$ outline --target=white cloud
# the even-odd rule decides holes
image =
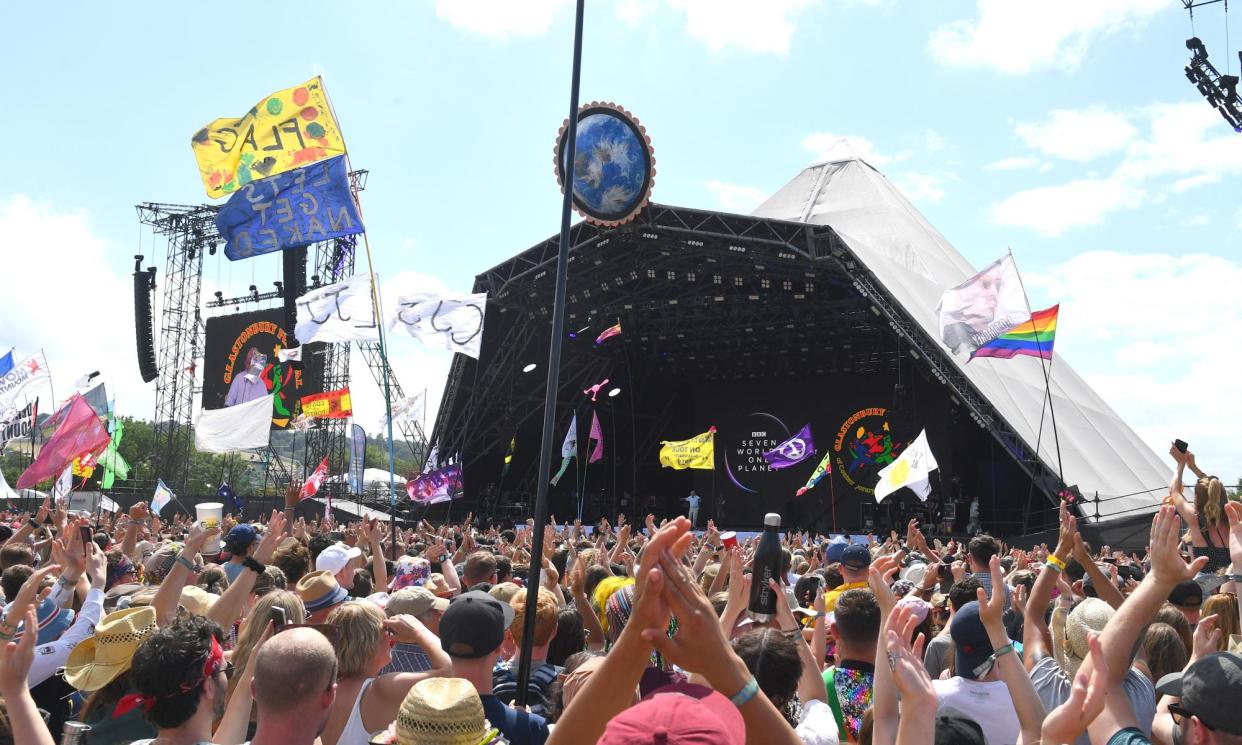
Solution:
[[[905,151],[892,155],[880,152],[868,137],[853,135],[843,135],[827,132],[815,132],[804,137],[801,144],[805,150],[812,153],[817,162],[858,157],[877,168],[890,163],[908,159],[911,154]]]
[[[750,0],[669,0],[671,6],[683,10],[686,16],[686,32],[690,37],[702,41],[715,53],[730,47],[736,47],[749,52],[783,55],[788,53],[794,32],[797,15],[818,0],[767,0],[761,3]]]
[[[1059,236],[1067,229],[1099,224],[1107,214],[1120,210],[1138,208],[1143,202],[1146,193],[1140,188],[1117,179],[1088,178],[1060,185],[1035,188],[1018,192],[991,208],[993,220],[999,224],[1030,228],[1044,235]]]
[[[769,196],[768,192],[759,188],[728,183],[715,180],[709,180],[704,183],[715,197],[718,204],[724,211],[742,214],[749,214]]]
[[[459,0],[435,0],[435,10],[438,17],[460,31],[500,40],[515,37],[541,36],[547,32],[558,13],[571,6],[570,0],[525,0],[519,3],[508,0],[473,0],[466,2]]]
[[[946,142],[943,136],[934,130],[930,130],[925,131],[923,136],[924,142],[924,146],[928,155],[934,154],[945,148]]]
[[[1211,219],[1210,215],[1202,213],[1191,216],[1185,224],[1192,227],[1206,225],[1210,223]]]
[[[1242,473],[1242,453],[1236,449],[1236,423],[1242,416],[1242,386],[1236,385],[1236,372],[1242,364],[1242,346],[1221,341],[1242,337],[1242,304],[1236,301],[1237,288],[1242,284],[1242,262],[1206,254],[1128,253],[1091,250],[1041,272],[1025,272],[1028,286],[1045,298],[1061,301],[1057,347],[1103,398],[1163,457],[1173,437],[1189,440],[1206,468],[1233,483]]]
[[[1007,0],[977,0],[977,17],[949,22],[936,28],[929,38],[928,49],[933,59],[946,66],[969,68],[986,67],[1012,74],[1025,74],[1042,68],[1076,69],[1085,56],[1092,41],[1099,36],[1141,28],[1155,14],[1173,7],[1165,0],[1046,0],[1036,3]]]
[[[956,180],[955,177],[920,173],[903,173],[894,177],[893,181],[907,198],[916,204],[923,203],[939,203],[945,195],[944,185],[946,180]]]
[[[1101,107],[1092,107],[1084,110],[1053,110],[1047,122],[1017,124],[1014,131],[1026,145],[1039,150],[1047,155],[1063,159],[1084,162],[1124,149],[1138,131],[1123,114],[1106,110]]]
[[[1197,187],[1214,183],[1220,180],[1221,176],[1219,173],[1203,173],[1181,179],[1173,183],[1170,189],[1175,193],[1181,193]]]
[[[1041,162],[1038,158],[1022,156],[1016,156],[994,161],[984,166],[985,170],[1015,170],[1033,168],[1040,166]]]

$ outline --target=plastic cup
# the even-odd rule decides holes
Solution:
[[[198,524],[205,529],[219,528],[222,518],[223,504],[218,502],[209,502],[196,504],[197,520]],[[216,537],[210,538],[204,546],[203,553],[208,555],[220,553],[221,544],[218,533]]]
[[[738,544],[736,533],[733,531],[726,531],[721,534],[721,538],[722,544],[726,549],[736,547]]]

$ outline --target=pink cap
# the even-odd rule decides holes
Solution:
[[[728,698],[709,688],[691,684],[675,684],[663,687],[653,692],[639,704],[629,708],[610,720],[597,745],[744,745],[746,738],[745,723],[739,711]]]

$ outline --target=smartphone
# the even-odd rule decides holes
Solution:
[[[284,609],[278,606],[274,606],[269,609],[269,620],[275,629],[278,629],[282,627],[286,624],[286,618]]]
[[[89,525],[80,525],[79,530],[83,546],[83,556],[90,556],[90,551],[89,546],[93,540],[93,528]]]
[[[1188,443],[1180,439],[1175,439],[1173,443],[1174,447],[1181,453],[1183,454],[1187,453],[1188,449]]]

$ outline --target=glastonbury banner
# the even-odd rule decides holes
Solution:
[[[206,411],[239,405],[266,396],[272,396],[272,428],[288,429],[302,397],[322,392],[323,344],[304,345],[303,362],[281,361],[279,353],[293,342],[284,324],[284,309],[276,308],[215,317],[207,320],[204,360],[202,406]]]
[[[278,91],[263,99],[240,118],[231,117],[216,119],[196,132],[192,138],[192,147],[208,197],[217,198],[234,192],[252,181],[283,173],[300,166],[345,153],[345,145],[330,108],[321,77],[316,77],[299,86]]]
[[[215,220],[220,236],[226,241],[225,254],[232,261],[363,232],[364,228],[350,188],[344,156],[337,156],[242,186],[219,211]]]

